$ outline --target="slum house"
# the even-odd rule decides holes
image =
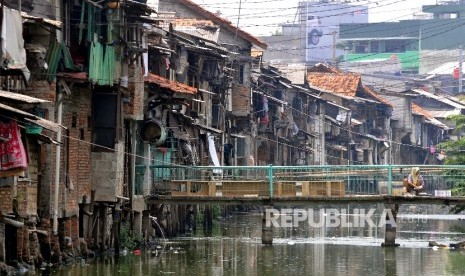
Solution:
[[[318,134],[324,132],[324,125],[321,120],[319,112],[324,104],[324,100],[303,87],[292,84],[290,80],[282,76],[276,68],[269,66],[260,66],[259,69],[253,71],[253,113],[258,125],[257,152],[257,161],[259,165],[273,164],[278,165],[305,165],[322,164],[320,159],[323,155],[315,155],[324,140],[324,136]]]
[[[41,150],[45,147],[58,144],[54,138],[56,133],[62,130],[62,126],[42,118],[46,107],[50,105],[50,102],[18,93],[20,91],[10,92],[0,89],[0,203],[0,262],[11,264],[19,258],[31,263],[43,261],[38,239],[48,235],[48,231],[42,231],[38,229],[38,203],[40,199],[40,190],[42,165],[41,161],[44,157]],[[8,82],[9,76],[2,75],[1,80],[2,86]]]
[[[167,20],[176,18],[210,20],[220,27],[217,43],[228,50],[229,56],[225,69],[230,77],[230,85],[225,96],[224,108],[226,113],[224,122],[227,126],[223,145],[228,145],[226,150],[219,147],[220,157],[227,153],[236,152],[229,162],[234,165],[254,165],[256,164],[254,155],[257,147],[253,138],[256,132],[257,126],[251,115],[252,111],[251,99],[252,95],[251,90],[251,70],[253,59],[251,56],[251,50],[253,45],[266,50],[266,44],[243,30],[239,29],[230,22],[224,19],[219,16],[204,9],[190,0],[172,1],[161,0],[159,3],[159,15]]]
[[[393,104],[393,111],[391,120],[392,130],[392,147],[390,150],[392,154],[392,164],[424,164],[425,162],[429,164],[435,164],[443,161],[432,158],[435,154],[435,146],[445,139],[448,133],[449,127],[435,118],[418,104],[413,102],[417,98],[419,94],[409,90],[402,93],[393,92],[385,90],[379,92]],[[436,104],[442,108],[445,108],[444,104]],[[448,107],[452,110],[452,106]]]
[[[307,75],[307,83],[310,89],[318,94],[323,98],[347,109],[327,105],[325,115],[328,122],[328,126],[325,132],[326,144],[326,152],[329,164],[388,164],[389,157],[387,156],[389,145],[390,125],[390,118],[392,110],[392,105],[362,84],[360,75],[342,72],[337,69],[319,63],[314,67],[309,69]]]
[[[135,137],[135,131],[131,131],[136,124],[134,120],[142,119],[143,86],[142,63],[142,33],[141,24],[151,11],[146,5],[129,1],[123,4],[113,3],[103,6],[89,1],[66,3],[55,8],[37,12],[35,8],[49,5],[36,0],[33,6],[23,5],[23,10],[31,8],[31,14],[40,13],[40,17],[21,14],[29,20],[24,22],[24,33],[11,37],[24,38],[30,77],[24,93],[54,102],[40,114],[67,126],[67,130],[57,134],[58,148],[45,144],[40,147],[41,158],[38,176],[38,197],[37,207],[38,219],[37,228],[43,232],[41,252],[45,260],[50,261],[52,254],[57,261],[61,256],[60,251],[75,251],[81,237],[103,250],[117,241],[117,227],[111,227],[112,215],[107,215],[110,209],[115,216],[122,209],[131,208],[133,204],[132,190],[134,174],[129,170],[131,159],[123,153],[133,151],[130,136]],[[4,70],[1,75],[8,75],[2,83],[4,87],[22,87],[12,82],[12,70]],[[63,23],[49,19],[56,17],[55,12],[63,19]],[[16,19],[10,14],[9,23]],[[110,239],[110,231],[114,238]]]
[[[224,71],[229,55],[229,51],[217,43],[220,28],[209,20],[185,19],[176,19],[169,22],[164,22],[148,31],[149,47],[148,66],[149,72],[145,78],[147,99],[145,109],[145,120],[140,126],[139,156],[151,157],[143,159],[139,157],[137,166],[139,182],[148,187],[149,193],[162,194],[172,188],[169,181],[174,178],[196,179],[208,177],[192,170],[172,169],[173,165],[183,165],[187,167],[202,165],[212,165],[219,166],[222,161],[227,165],[231,165],[230,153],[227,152],[228,147],[224,146],[225,152],[222,157],[218,154],[226,139],[231,140],[225,128],[225,104],[230,76]],[[192,207],[159,205],[151,209],[152,215],[156,217],[165,234],[174,235],[192,227]]]
[[[52,202],[52,173],[60,170],[59,166],[55,165],[52,155],[56,148],[64,143],[60,143],[62,128],[57,124],[42,118],[55,119],[55,84],[43,81],[46,77],[45,48],[40,45],[40,40],[46,40],[61,27],[61,22],[54,20],[55,14],[49,10],[47,4],[34,6],[26,2],[21,13],[17,8],[17,2],[5,1],[2,7],[2,39],[4,43],[2,49],[2,69],[0,73],[2,116],[2,150],[0,154],[1,160],[7,162],[1,166],[2,170],[19,169],[16,174],[3,174],[1,178],[3,192],[0,199],[4,205],[2,212],[3,221],[18,221],[5,227],[2,223],[0,237],[6,243],[1,243],[2,260],[10,264],[19,259],[32,263],[40,262],[45,258],[50,259],[50,247],[45,248],[44,244],[53,245],[58,244],[58,239],[52,235],[58,232],[58,220],[54,219],[52,228],[51,213],[58,214],[58,209]],[[61,230],[65,231],[65,225],[61,222]],[[31,120],[40,125],[30,124]],[[66,226],[71,226],[72,220]],[[10,228],[13,225],[19,229]]]
[[[450,119],[450,116],[465,114],[465,105],[459,101],[459,99],[444,93],[435,93],[429,92],[424,89],[412,89],[408,91],[404,91],[404,93],[411,93],[417,95],[413,97],[412,101],[419,106],[428,112],[432,116],[452,129],[456,127],[455,122]],[[433,142],[437,144],[441,141],[437,139]]]

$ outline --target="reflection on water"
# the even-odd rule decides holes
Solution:
[[[274,229],[274,246],[261,246],[261,214],[237,214],[216,224],[212,232],[206,237],[204,233],[199,233],[194,237],[187,237],[171,240],[163,253],[160,249],[145,253],[140,256],[129,255],[116,262],[113,258],[105,257],[83,266],[78,264],[57,271],[56,275],[180,275],[356,275],[465,275],[465,251],[454,251],[447,249],[434,250],[427,247],[429,239],[447,243],[464,239],[465,235],[453,231],[455,226],[464,226],[464,220],[452,220],[434,216],[424,219],[426,213],[403,208],[400,213],[410,213],[399,217],[398,232],[400,248],[384,248],[380,247],[384,234],[381,228],[323,228],[315,229],[308,227]]]

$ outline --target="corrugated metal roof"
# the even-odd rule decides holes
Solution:
[[[443,96],[433,94],[433,93],[428,92],[421,89],[412,89],[412,91],[421,95],[429,98],[434,99],[441,102],[456,108],[461,109],[465,109],[465,105],[463,105]]]
[[[40,99],[26,95],[7,91],[0,90],[0,98],[3,98],[17,101],[21,102],[34,104],[43,103],[50,103],[50,101]]]
[[[12,107],[4,104],[0,103],[0,109],[6,110],[15,114],[20,115],[27,121],[33,123],[34,123],[45,128],[53,131],[56,132],[60,129],[65,129],[67,128],[63,126],[51,121],[38,117],[37,116],[27,112]]]
[[[173,92],[185,94],[191,94],[193,95],[197,93],[197,89],[195,88],[179,82],[169,80],[165,78],[158,75],[152,74],[148,74],[144,79],[146,83],[150,83],[158,85],[159,87],[167,89]]]
[[[459,109],[455,109],[453,110],[428,110],[428,111],[433,117],[438,118],[447,118],[454,115],[459,115],[461,114],[461,110]]]

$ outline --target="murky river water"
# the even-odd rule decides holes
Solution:
[[[465,275],[465,251],[428,247],[428,241],[432,240],[446,244],[465,239],[465,234],[459,232],[458,228],[465,227],[465,215],[455,216],[440,215],[444,211],[430,207],[418,208],[402,206],[399,214],[397,241],[402,246],[395,248],[384,248],[380,246],[384,236],[384,229],[371,227],[310,227],[306,224],[288,228],[275,228],[273,246],[265,246],[261,244],[261,214],[236,214],[216,222],[212,232],[207,234],[200,230],[194,236],[174,239],[162,244],[163,248],[145,252],[138,256],[132,254],[122,257],[117,261],[110,257],[101,257],[84,265],[78,263],[71,267],[64,267],[52,275],[287,275]]]

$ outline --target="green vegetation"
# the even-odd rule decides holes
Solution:
[[[449,141],[441,143],[441,147],[446,151],[447,157],[445,163],[447,165],[465,165],[465,137],[461,137],[455,141]],[[457,196],[461,196],[465,195],[465,172],[461,170],[450,170],[445,173],[453,183],[452,195]],[[456,123],[455,134],[463,133],[465,130],[465,115],[454,115],[449,118]],[[459,213],[465,210],[464,204],[459,206],[455,206],[451,208],[451,212],[455,213]]]
[[[127,223],[122,223],[120,226],[120,247],[122,248],[126,248],[129,250],[139,249],[142,244],[142,237],[139,235],[134,234],[130,229],[130,225]]]

